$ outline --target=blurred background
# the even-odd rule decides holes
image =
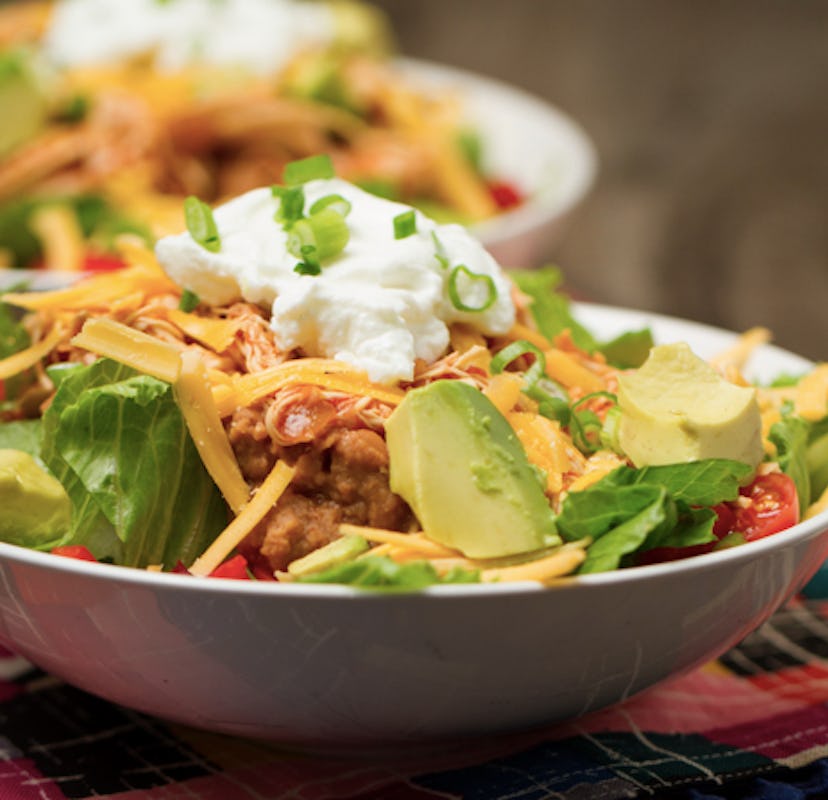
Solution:
[[[539,258],[561,266],[571,292],[586,299],[682,316],[741,331],[756,324],[771,328],[779,345],[819,360],[828,360],[828,1],[824,0],[541,0],[476,0],[472,3],[447,0],[367,0],[386,13],[401,55],[463,69],[519,87],[563,110],[581,125],[596,146],[599,162],[597,180],[558,242]],[[185,131],[205,128],[197,117],[179,128]],[[181,193],[204,194],[192,187]]]
[[[601,163],[595,188],[573,217],[563,240],[547,257],[563,268],[570,288],[588,299],[684,316],[739,330],[758,324],[772,328],[776,343],[815,359],[828,359],[828,3],[823,0],[744,0],[693,2],[582,0],[476,0],[473,4],[438,0],[375,0],[388,13],[403,54],[461,67],[513,83],[551,102],[575,118],[593,138]]]

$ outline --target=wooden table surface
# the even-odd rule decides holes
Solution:
[[[758,324],[772,328],[777,343],[815,359],[828,360],[828,3],[823,0],[522,0],[375,0],[389,15],[403,54],[458,66],[505,80],[545,98],[576,118],[594,139],[602,166],[593,192],[577,212],[562,243],[547,255],[562,267],[572,288],[596,301],[661,311],[739,330]]]

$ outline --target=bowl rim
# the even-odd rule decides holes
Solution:
[[[286,598],[293,601],[305,599],[349,599],[361,602],[386,602],[392,599],[415,600],[419,598],[438,600],[481,598],[505,596],[518,597],[587,589],[592,587],[642,584],[683,573],[693,574],[713,566],[726,567],[761,558],[765,553],[799,544],[828,532],[828,509],[783,531],[746,544],[679,560],[578,576],[567,576],[548,586],[528,581],[432,585],[419,590],[375,589],[341,585],[291,582],[247,581],[224,578],[206,578],[174,573],[164,573],[103,563],[93,563],[69,557],[63,557],[0,541],[0,564],[18,564],[123,585],[132,589],[147,588],[168,591],[201,592],[206,589],[210,594],[248,596],[271,600]]]
[[[486,92],[497,93],[529,108],[557,133],[567,152],[567,174],[570,179],[566,191],[558,193],[550,192],[531,192],[526,201],[516,208],[499,213],[492,218],[468,225],[470,230],[488,245],[494,240],[515,238],[557,217],[562,217],[580,204],[585,198],[597,179],[599,163],[598,151],[592,139],[581,124],[555,104],[521,87],[491,76],[460,67],[409,57],[399,57],[392,61],[405,75],[441,86],[455,84],[462,94],[463,88]],[[481,127],[481,135],[485,138],[485,127]]]

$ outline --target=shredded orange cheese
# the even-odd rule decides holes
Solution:
[[[16,375],[36,365],[60,342],[64,335],[63,329],[59,326],[55,326],[48,335],[38,342],[25,349],[0,360],[0,380],[6,379]]]
[[[275,505],[292,480],[295,470],[283,462],[278,461],[265,480],[255,492],[250,500],[230,524],[226,527],[205,552],[194,562],[189,571],[194,575],[206,576],[216,569],[235,548]]]
[[[223,384],[214,387],[214,396],[220,416],[224,417],[230,414],[238,407],[249,406],[257,400],[288,385],[299,384],[308,384],[335,391],[368,396],[395,406],[403,399],[404,391],[393,387],[379,386],[370,382],[365,374],[344,363],[326,359],[307,358],[294,361],[288,361],[265,370],[240,376],[234,380],[230,386]]]
[[[231,346],[239,329],[239,324],[238,320],[203,317],[177,309],[171,309],[166,312],[169,320],[188,336],[220,354]]]
[[[563,474],[573,469],[571,459],[574,455],[574,450],[570,454],[565,436],[558,421],[552,420],[537,414],[526,412],[511,412],[506,416],[527,454],[529,461],[546,472],[547,480],[546,491],[551,494],[560,492],[563,487]]]
[[[45,267],[50,270],[67,271],[78,271],[82,269],[86,250],[83,233],[74,209],[64,203],[63,204],[45,205],[35,210],[29,222],[30,227],[40,241],[43,250]]]
[[[159,269],[151,269],[141,264],[113,272],[95,276],[79,282],[68,288],[59,290],[42,292],[8,293],[4,295],[4,301],[31,311],[44,310],[59,311],[74,310],[106,309],[123,297],[140,291],[145,296],[170,292],[178,293],[180,289]]]
[[[545,584],[573,572],[582,564],[586,557],[585,542],[564,545],[550,555],[533,561],[516,565],[484,569],[481,575],[484,582],[518,581],[526,581],[539,582]]]
[[[185,351],[180,354],[180,372],[173,386],[174,395],[184,417],[191,436],[206,468],[234,512],[238,513],[249,500],[250,490],[244,479],[214,403],[205,367],[198,353],[194,351]]]
[[[459,552],[427,538],[424,534],[416,533],[408,533],[342,523],[339,527],[339,531],[343,535],[357,534],[370,541],[416,552],[422,556],[441,557],[457,557],[462,556]],[[369,551],[370,554],[376,554],[376,549]]]
[[[548,376],[568,388],[577,386],[583,390],[584,394],[603,391],[606,387],[604,381],[597,375],[579,363],[571,354],[555,348],[544,351],[546,362],[546,372]]]
[[[107,318],[91,318],[86,321],[81,331],[71,341],[73,345],[110,358],[168,383],[174,383],[178,377],[181,363],[178,349],[152,336]]]

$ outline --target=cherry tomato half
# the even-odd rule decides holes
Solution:
[[[106,253],[102,253],[88,252],[83,260],[82,271],[99,272],[111,271],[123,268],[125,265],[124,261],[118,256]]]
[[[247,569],[247,560],[241,555],[235,555],[215,568],[209,575],[209,577],[217,577],[241,580],[248,580],[249,576]]]
[[[90,552],[88,548],[82,545],[64,545],[52,548],[50,552],[53,554],[77,559],[87,561],[96,562],[97,560],[94,555]]]
[[[740,491],[743,500],[734,506],[735,519],[733,523],[733,530],[743,534],[746,540],[750,541],[770,535],[790,527],[798,522],[800,511],[795,483],[790,476],[780,473],[770,473],[757,477],[751,484]]]
[[[637,565],[660,563],[684,558],[712,551],[725,536],[732,533],[741,535],[748,542],[788,529],[799,521],[799,503],[794,480],[787,475],[780,473],[770,473],[756,477],[752,483],[740,490],[741,499],[736,502],[723,503],[714,507],[717,517],[713,530],[716,541],[685,547],[669,547],[655,548],[638,554],[635,561]]]
[[[493,181],[488,184],[489,192],[499,210],[505,210],[520,205],[523,199],[519,191],[513,184],[502,181]]]

